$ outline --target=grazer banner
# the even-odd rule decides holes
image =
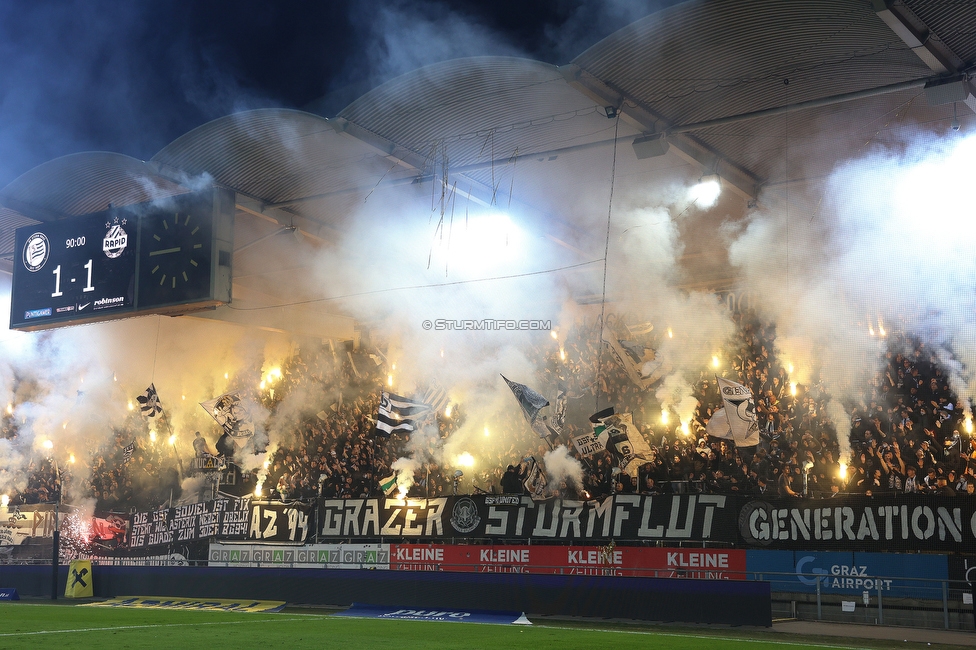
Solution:
[[[129,541],[130,548],[140,548],[186,542],[220,536],[224,539],[247,539],[250,510],[248,499],[218,499],[156,511],[132,514]]]
[[[259,502],[251,501],[250,528],[247,539],[265,542],[304,543],[314,531],[313,523],[314,505],[297,502]]]
[[[971,552],[976,546],[976,500],[969,497],[946,497],[903,495],[887,496],[850,496],[816,500],[747,501],[739,511],[739,533],[746,544],[757,547],[798,550],[918,551]]]
[[[390,570],[411,571],[447,571],[493,573],[559,574],[574,575],[686,578],[745,580],[746,576],[746,551],[726,549],[697,549],[608,546],[548,546],[538,545],[506,546],[390,544]]]
[[[390,537],[412,539],[451,539],[461,537],[482,538],[550,540],[660,540],[664,541],[709,540],[732,542],[736,540],[736,512],[731,498],[721,495],[678,495],[652,496],[624,494],[608,497],[601,502],[555,499],[534,501],[526,496],[502,495],[484,495],[410,499],[375,498],[357,499],[325,499],[320,502],[319,539],[345,539]]]

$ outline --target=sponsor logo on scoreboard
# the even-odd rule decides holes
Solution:
[[[59,313],[71,312],[75,310],[75,305],[70,305],[66,306],[58,307],[55,311],[55,312],[61,314]]]
[[[48,307],[48,308],[29,310],[25,311],[25,320],[42,317],[47,317],[52,315],[52,308]]]
[[[23,261],[25,268],[33,273],[41,269],[45,264],[49,258],[51,250],[49,240],[45,234],[38,232],[31,235],[26,241],[23,253]]]
[[[125,302],[125,296],[120,296],[118,297],[107,297],[99,299],[95,301],[93,309],[97,310],[123,306]]]

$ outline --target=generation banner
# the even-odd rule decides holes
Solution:
[[[248,499],[219,499],[157,511],[136,513],[132,515],[130,527],[129,548],[144,548],[218,537],[225,539],[246,539],[248,534],[251,511]]]
[[[357,499],[325,499],[320,502],[318,535],[320,539],[344,539],[388,537],[426,539],[451,539],[461,537],[536,540],[657,540],[666,541],[711,540],[728,541],[736,539],[736,511],[730,498],[722,495],[677,495],[655,496],[621,494],[606,498],[602,502],[559,499],[534,500],[526,496],[502,495],[484,495],[410,499],[375,498]]]
[[[793,550],[849,550],[854,548],[860,551],[932,551],[971,552],[976,546],[976,500],[968,497],[944,497],[905,495],[886,496],[850,496],[811,500],[747,501],[739,509],[738,526],[742,541],[749,546]]]

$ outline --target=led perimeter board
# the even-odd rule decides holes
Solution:
[[[10,319],[10,329],[35,330],[149,314],[177,315],[228,303],[231,299],[231,264],[233,244],[234,193],[213,187],[206,190],[71,218],[22,227],[16,231]]]

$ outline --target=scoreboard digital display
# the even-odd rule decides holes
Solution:
[[[182,313],[230,301],[230,267],[233,227],[233,195],[224,190],[212,190],[177,196],[161,202],[134,205],[62,220],[22,227],[16,231],[10,328],[30,330],[151,313]]]

